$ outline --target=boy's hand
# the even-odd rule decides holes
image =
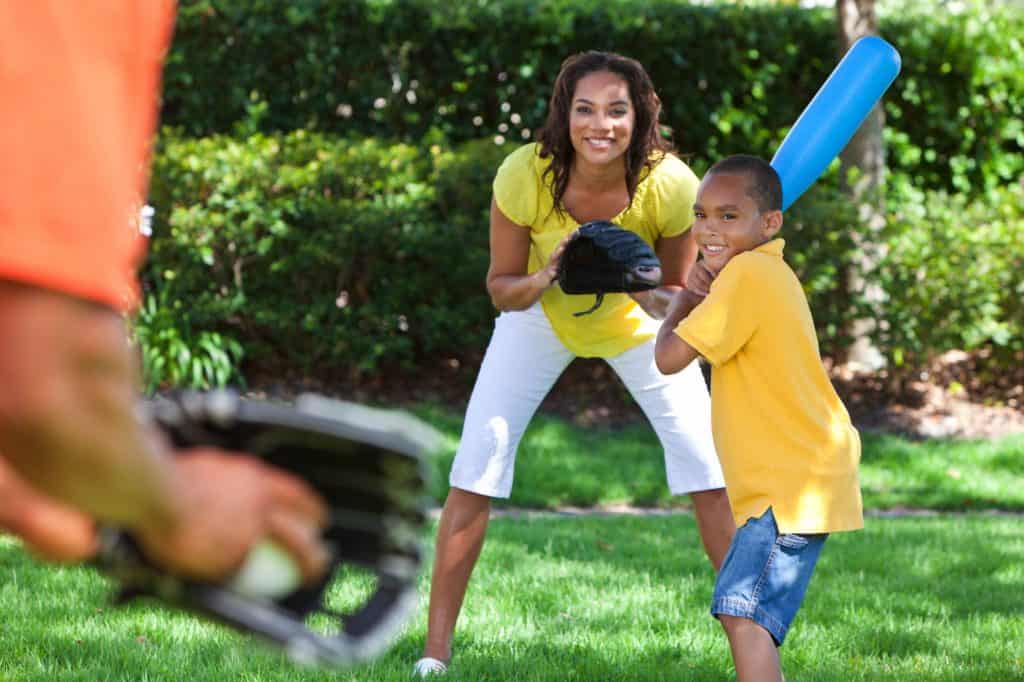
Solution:
[[[686,289],[698,295],[703,298],[708,295],[712,281],[717,277],[718,271],[713,269],[704,261],[696,261],[690,269],[685,283]]]
[[[668,305],[663,324],[663,327],[668,326],[673,329],[704,299],[704,294],[697,293],[690,289],[688,284],[687,288],[677,291]]]

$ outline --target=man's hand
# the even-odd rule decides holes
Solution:
[[[0,528],[21,537],[30,553],[42,559],[61,562],[75,562],[85,560],[97,551],[97,538],[96,529],[92,519],[83,513],[40,492],[23,479],[4,459],[0,456]]]
[[[180,499],[178,521],[168,528],[134,530],[147,556],[170,571],[196,578],[214,581],[227,577],[237,570],[254,544],[263,539],[274,540],[295,559],[307,584],[319,578],[327,567],[328,553],[318,540],[319,532],[326,522],[326,509],[319,497],[308,485],[288,473],[272,468],[253,457],[227,453],[211,448],[195,448],[174,458],[179,478]]]
[[[279,645],[296,660],[339,666],[372,659],[385,649],[417,603],[416,583],[422,559],[420,536],[426,519],[423,455],[436,450],[442,439],[430,426],[403,412],[368,407],[309,394],[298,397],[294,404],[242,399],[232,390],[204,392],[182,391],[144,403],[140,412],[161,436],[171,466],[169,520],[100,528],[100,548],[93,563],[117,584],[121,601],[146,596],[170,606],[201,614]],[[335,570],[345,565],[363,567],[376,577],[375,589],[344,613],[326,601]],[[306,620],[314,614],[336,624],[329,635],[308,626]],[[268,554],[252,554],[252,548],[280,549],[298,564],[294,572],[274,549]],[[306,581],[298,590],[296,572]]]

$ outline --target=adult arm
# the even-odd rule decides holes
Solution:
[[[321,572],[326,559],[313,531],[323,520],[324,510],[318,497],[302,483],[251,458],[202,448],[174,457],[162,439],[137,417],[138,366],[120,315],[105,307],[44,289],[0,280],[0,409],[0,451],[16,477],[13,490],[27,490],[101,520],[133,529],[149,555],[172,570],[208,578],[222,577],[238,567],[254,541],[269,536],[292,552],[308,579]],[[32,536],[37,527],[25,520],[39,510],[30,494],[20,496],[29,503],[19,508],[9,500],[0,500],[0,518],[10,530],[28,529],[27,541],[45,552],[45,535]]]
[[[528,227],[517,225],[503,213],[492,198],[490,213],[490,264],[486,280],[486,287],[495,308],[502,311],[527,309],[534,304],[555,281],[561,256],[568,241],[568,236],[555,248],[545,267],[531,274],[527,274],[530,245],[530,231]]]
[[[655,251],[662,266],[662,285],[655,289],[631,294],[632,297],[648,315],[655,319],[664,319],[669,307],[677,293],[682,290],[690,270],[695,263],[698,251],[691,230],[672,237],[661,237],[655,245]]]
[[[20,475],[39,490],[107,521],[138,527],[160,528],[170,526],[178,515],[175,471],[157,440],[143,426],[136,414],[137,367],[127,339],[124,321],[114,310],[41,288],[0,281],[0,348],[0,450]]]

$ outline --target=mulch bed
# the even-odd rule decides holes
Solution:
[[[894,433],[914,438],[983,439],[1024,432],[1024,356],[1009,364],[1016,369],[1007,371],[1005,358],[997,366],[988,352],[967,353],[952,350],[934,361],[926,370],[898,380],[885,371],[857,375],[839,367],[829,369],[834,383],[858,429]],[[381,372],[363,378],[283,377],[278,373],[250,379],[249,396],[287,400],[304,391],[314,391],[355,401],[400,406],[431,401],[461,412],[466,407],[481,357],[477,355],[464,360],[442,359],[432,366],[409,372]],[[580,426],[616,428],[644,422],[644,416],[612,370],[603,361],[578,359],[571,364],[539,408],[542,413],[561,417]]]

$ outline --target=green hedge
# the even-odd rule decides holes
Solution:
[[[679,0],[484,0],[444,3],[431,0],[183,0],[166,74],[164,120],[196,136],[235,131],[314,129],[330,133],[396,137],[412,144],[436,130],[455,142],[498,135],[519,141],[542,122],[551,85],[560,61],[570,52],[590,48],[618,50],[641,60],[652,73],[681,151],[696,153],[698,163],[740,150],[769,156],[837,61],[834,9],[807,10],[792,6],[691,5]],[[1011,6],[993,10],[980,4],[964,11],[914,9],[882,17],[882,33],[902,51],[904,70],[886,97],[891,164],[896,171],[914,176],[927,187],[972,192],[1000,185],[1024,171],[1024,12]]]
[[[924,192],[908,185],[890,199],[891,207],[881,244],[884,255],[875,268],[865,274],[865,278],[883,288],[882,323],[872,335],[894,369],[909,371],[924,366],[936,353],[952,349],[970,350],[989,345],[997,354],[996,366],[1001,358],[1007,367],[1016,366],[1015,354],[1024,348],[1024,186],[1018,184],[986,193],[984,197],[971,202],[960,195],[932,191]],[[879,317],[879,309],[864,307],[865,316]]]
[[[152,244],[143,277],[148,300],[134,326],[144,349],[149,383],[208,385],[241,378],[243,348],[247,371],[298,372],[322,378],[367,373],[386,366],[416,367],[442,357],[461,357],[485,347],[494,314],[483,284],[487,265],[487,213],[492,175],[511,146],[476,140],[452,149],[436,141],[417,146],[374,139],[345,139],[298,131],[283,135],[190,139],[165,129],[155,159],[152,199],[157,208]],[[895,368],[916,368],[937,352],[992,345],[1012,362],[1012,352],[1024,350],[1024,187],[993,190],[977,201],[899,184],[889,203],[888,225],[874,245],[884,254],[877,267],[861,276],[885,292],[884,322],[875,333],[876,342]],[[804,283],[818,327],[823,354],[835,355],[850,341],[842,334],[856,314],[877,316],[878,310],[864,307],[860,291],[846,297],[840,284],[859,257],[851,239],[858,222],[855,211],[824,183],[813,187],[786,215],[787,257]]]
[[[482,296],[487,257],[485,211],[489,198],[479,180],[494,170],[500,150],[487,142],[480,156],[464,160],[436,146],[423,152],[409,145],[368,139],[349,141],[298,131],[286,135],[189,139],[164,131],[155,161],[151,199],[158,210],[144,282],[149,296],[178,311],[192,339],[205,330],[243,343],[249,363],[268,370],[296,370],[310,375],[372,371],[383,361],[410,366],[419,358],[467,343],[479,344],[491,311]]]

